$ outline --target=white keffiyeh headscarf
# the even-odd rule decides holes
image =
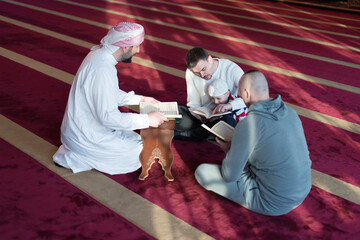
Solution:
[[[105,37],[102,38],[100,45],[93,46],[91,50],[95,50],[100,48],[104,48],[112,54],[116,51],[121,47],[127,47],[140,45],[143,42],[145,33],[142,25],[135,23],[126,22],[122,22],[117,25],[111,28]]]

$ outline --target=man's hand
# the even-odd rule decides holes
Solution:
[[[213,117],[207,120],[210,122],[213,122],[214,121],[222,118],[224,116],[216,116],[218,117]]]
[[[225,152],[229,149],[230,149],[231,145],[231,141],[229,141],[225,142],[220,139],[216,137],[216,141],[219,145],[221,149]]]
[[[201,121],[203,122],[207,122],[210,120],[205,117],[201,115],[198,115]]]
[[[149,126],[152,127],[157,127],[161,125],[163,123],[168,121],[167,117],[165,117],[165,115],[163,113],[159,112],[150,112],[149,114],[148,112],[149,122]]]
[[[141,102],[145,102],[154,104],[159,103],[161,102],[152,97],[145,97],[145,96],[139,101]]]
[[[213,117],[209,119],[208,119],[205,117],[201,115],[198,115],[200,119],[203,123],[208,122],[212,122],[218,119],[222,118],[222,116],[214,117]]]
[[[221,113],[226,112],[232,110],[232,105],[229,103],[225,103],[227,104],[218,104],[212,112],[212,114]]]

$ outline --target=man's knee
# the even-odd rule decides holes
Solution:
[[[215,164],[207,164],[205,163],[198,166],[195,172],[195,177],[200,185],[201,185],[208,190],[212,184],[217,183],[220,181],[222,181],[220,171],[220,166]]]
[[[202,124],[201,123],[201,122],[193,116],[192,115],[189,110],[186,106],[179,106],[179,114],[183,116],[182,117],[178,123],[176,124],[175,129],[181,131],[185,131],[190,130],[195,127],[197,127]]]
[[[195,171],[195,177],[199,184],[202,185],[203,185],[204,180],[203,179],[204,171],[204,167],[203,165],[205,164],[200,164],[202,165],[199,165]]]

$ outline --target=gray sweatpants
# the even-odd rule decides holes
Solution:
[[[225,182],[221,174],[221,166],[216,164],[202,164],[195,170],[195,176],[200,185],[201,185],[206,189],[214,192],[237,203],[250,210],[261,214],[273,216],[281,215],[286,213],[292,210],[294,208],[283,209],[279,212],[280,209],[274,209],[262,198],[259,187],[257,183],[254,179],[249,169],[243,171],[240,179],[236,181],[232,182]]]

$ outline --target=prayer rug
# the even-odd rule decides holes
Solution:
[[[359,93],[360,60],[358,56],[360,44],[358,40],[360,25],[353,14],[257,1],[247,2],[219,1],[191,1],[179,0],[171,2],[155,1],[43,1],[20,0],[16,1],[0,1],[1,16],[0,21],[1,32],[0,47],[21,56],[11,59],[10,53],[1,50],[0,113],[4,116],[56,146],[60,145],[60,126],[66,103],[72,77],[91,46],[97,44],[106,33],[109,26],[121,21],[135,21],[144,25],[147,37],[132,64],[118,64],[119,87],[124,90],[152,96],[162,101],[176,101],[182,105],[186,104],[185,66],[184,59],[187,50],[194,46],[206,47],[213,56],[227,58],[239,64],[244,71],[256,68],[262,70],[268,78],[272,96],[280,94],[286,102],[306,109],[300,114],[308,144],[313,169],[355,186],[360,187],[359,167],[360,141],[358,126],[360,122]],[[174,158],[173,172],[175,182],[167,182],[159,165],[154,164],[147,179],[143,181],[137,180],[140,170],[133,173],[108,177],[216,239],[357,239],[360,227],[360,208],[358,204],[314,186],[303,204],[287,215],[276,217],[267,217],[252,212],[199,186],[194,177],[195,167],[204,162],[221,163],[224,153],[209,142],[194,143],[173,140],[172,147]],[[35,160],[2,141],[0,145],[3,156],[1,162],[1,187],[2,193],[1,202],[3,217],[1,234],[5,239],[20,238],[95,238],[110,239],[127,234],[127,239],[152,238],[138,228],[38,164]],[[41,67],[38,62],[48,64]]]

